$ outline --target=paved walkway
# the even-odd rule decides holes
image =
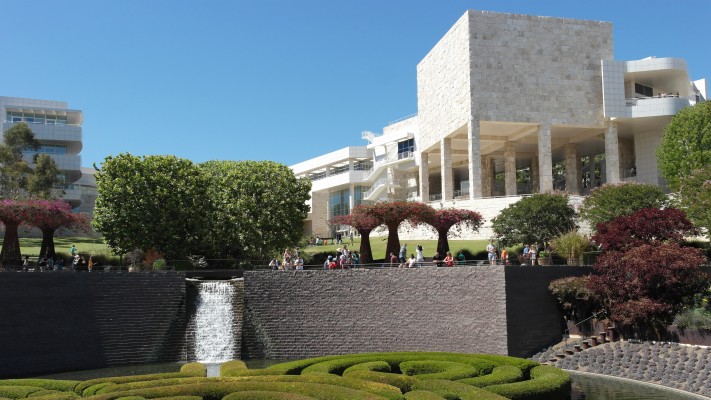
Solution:
[[[631,342],[627,341],[607,343],[569,354],[554,363],[550,363],[550,359],[569,350],[574,350],[573,346],[583,341],[569,341],[553,347],[532,357],[536,361],[549,363],[564,369],[595,373],[653,383],[711,397],[711,348],[682,345],[675,343]]]

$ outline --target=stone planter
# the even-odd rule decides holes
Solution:
[[[538,265],[543,266],[547,266],[551,265],[552,259],[552,257],[548,256],[546,257],[542,257],[538,258]]]

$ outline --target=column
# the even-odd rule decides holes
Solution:
[[[576,157],[576,169],[577,175],[578,193],[580,193],[583,188],[582,189],[583,175],[583,158],[578,154]]]
[[[617,132],[617,122],[608,120],[604,135],[605,143],[606,182],[611,184],[620,183],[620,171],[619,148]]]
[[[421,152],[420,157],[419,178],[420,188],[420,196],[422,202],[429,202],[429,176],[428,153]]]
[[[565,157],[566,179],[566,191],[570,194],[575,195],[579,194],[578,166],[578,160],[576,146],[575,144],[570,143],[565,146]]]
[[[530,172],[531,188],[532,193],[540,193],[539,176],[539,171],[538,156],[534,155],[531,160],[531,168]]]
[[[440,140],[441,168],[442,201],[448,201],[454,199],[453,178],[452,161],[451,142],[451,138],[444,138]]]
[[[489,156],[482,156],[481,159],[481,166],[482,184],[481,182],[482,197],[492,197],[492,182],[493,178],[492,169],[493,159]]]
[[[516,179],[516,163],[515,142],[505,142],[505,151],[504,155],[505,161],[505,192],[506,196],[514,196],[517,194]]]
[[[481,163],[482,161],[480,143],[480,130],[479,121],[471,117],[468,124],[468,149],[469,165],[470,199],[482,198],[482,178]]]
[[[550,124],[539,124],[538,139],[538,155],[539,177],[539,189],[541,193],[548,193],[553,191],[552,159],[551,128]]]
[[[352,211],[355,206],[355,197],[354,184],[350,184],[349,187],[349,213],[352,212]]]

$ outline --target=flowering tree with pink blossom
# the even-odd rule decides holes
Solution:
[[[396,201],[394,202],[380,202],[375,204],[368,210],[368,214],[372,216],[388,228],[388,237],[385,260],[390,253],[399,254],[400,242],[398,233],[398,229],[403,222],[407,221],[413,227],[433,220],[435,212],[433,208],[426,204],[417,202]]]
[[[373,259],[369,236],[374,229],[381,225],[381,221],[376,218],[372,215],[372,206],[368,205],[360,205],[353,208],[351,214],[333,217],[329,222],[334,225],[348,225],[355,229],[361,237],[360,248],[360,259],[362,263],[370,263]]]
[[[434,228],[438,235],[437,253],[444,254],[449,250],[448,235],[458,235],[464,227],[477,231],[480,229],[484,221],[482,216],[478,212],[469,210],[459,209],[440,209],[435,212],[432,219],[428,223]]]
[[[0,220],[5,228],[5,234],[2,245],[2,249],[0,253],[0,260],[3,266],[13,266],[21,264],[21,256],[18,232],[19,226],[27,221],[29,216],[29,209],[27,202],[14,200],[5,199],[0,201]]]
[[[81,214],[72,213],[71,207],[67,202],[58,199],[56,200],[31,200],[27,202],[28,214],[26,222],[38,228],[42,231],[43,238],[40,252],[40,256],[55,258],[54,233],[61,228],[72,228],[86,231],[88,228],[88,222],[85,216]]]

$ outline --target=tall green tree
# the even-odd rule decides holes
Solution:
[[[34,162],[35,166],[31,174],[27,179],[27,191],[30,197],[41,199],[50,199],[55,198],[55,190],[56,185],[63,183],[60,177],[60,172],[54,159],[49,154],[37,154],[34,158]]]
[[[580,212],[580,216],[589,222],[591,227],[594,228],[600,223],[612,220],[620,216],[629,215],[639,210],[646,208],[662,208],[668,206],[668,198],[662,189],[657,186],[648,184],[628,183],[621,183],[619,184],[607,184],[594,189],[591,194],[584,199]]]
[[[288,246],[296,245],[303,234],[303,222],[310,208],[305,202],[309,199],[310,181],[296,178],[292,170],[282,164],[270,161],[210,161],[199,165],[209,178],[210,182],[209,191],[211,215],[211,232],[206,245],[213,254],[238,258],[258,259],[270,256]]]
[[[128,154],[121,154],[114,157],[106,157],[100,172],[96,173],[98,197],[96,202],[93,227],[103,234],[107,244],[116,254],[123,254],[136,249],[148,250],[153,249],[161,253],[168,259],[182,258],[190,254],[205,254],[201,244],[209,234],[210,216],[209,179],[202,169],[190,161],[172,156],[152,156],[138,157]]]
[[[39,149],[40,143],[36,139],[34,134],[26,123],[17,123],[12,126],[3,133],[3,143],[0,147],[0,194],[3,198],[10,199],[17,199],[22,196],[23,190],[27,188],[27,178],[32,172],[29,163],[23,159],[23,151]]]
[[[681,178],[690,174],[694,170],[711,167],[711,102],[704,102],[683,109],[676,114],[666,128],[660,145],[657,151],[658,164],[661,175],[667,180],[670,188],[674,191],[679,190]]]
[[[522,243],[526,244],[547,242],[556,237],[575,228],[575,211],[569,206],[567,194],[535,194],[524,198],[502,210],[499,215],[492,220],[492,229],[504,246],[510,246]]]
[[[680,179],[680,206],[686,213],[688,217],[697,227],[705,229],[709,238],[711,238],[711,168],[696,169],[689,175]]]

